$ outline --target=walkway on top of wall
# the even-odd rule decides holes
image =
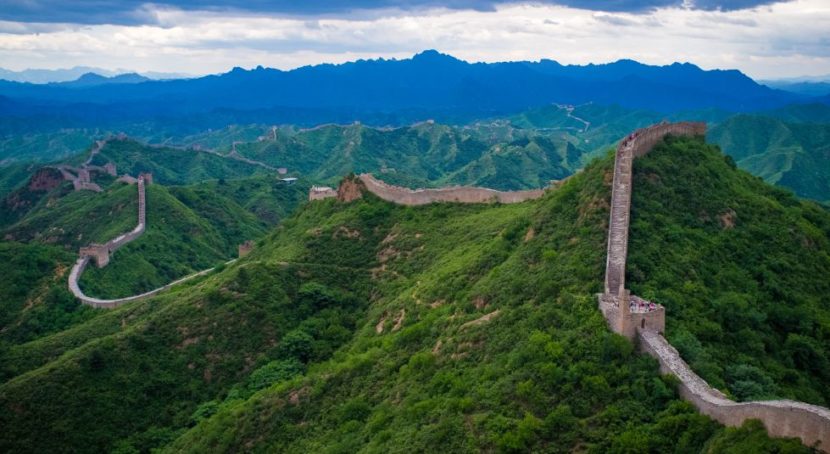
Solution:
[[[662,372],[676,376],[680,381],[680,394],[702,413],[726,425],[739,426],[749,419],[760,419],[771,436],[798,437],[805,445],[816,445],[826,452],[830,452],[830,410],[823,407],[790,400],[736,402],[712,387],[694,372],[662,335],[662,324],[649,325],[642,314],[631,313],[626,300],[630,298],[625,286],[625,275],[632,186],[632,159],[645,155],[667,135],[705,135],[705,123],[664,123],[636,131],[624,139],[617,149],[612,187],[612,201],[610,213],[605,285],[605,294],[599,296],[600,307],[610,326],[616,332],[629,336],[636,335],[642,350],[658,359]],[[638,317],[643,318],[642,325],[631,321]]]

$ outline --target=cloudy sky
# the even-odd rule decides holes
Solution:
[[[259,65],[284,69],[325,62],[341,62],[362,58],[406,58],[424,49],[435,49],[469,61],[492,61],[553,59],[566,64],[602,63],[627,58],[653,64],[691,62],[705,68],[738,68],[756,79],[830,74],[830,0],[797,0],[782,2],[763,0],[549,0],[531,2],[454,0],[420,0],[412,3],[399,0],[251,0],[238,4],[224,0],[175,0],[150,3],[133,0],[0,0],[0,67],[15,70],[30,68],[56,69],[77,66],[197,74],[223,72],[235,66],[250,67]]]

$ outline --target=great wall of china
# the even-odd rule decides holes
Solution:
[[[438,202],[483,203],[491,202],[508,203],[516,203],[541,197],[544,193],[544,189],[539,189],[519,191],[501,191],[485,188],[460,186],[430,189],[409,189],[391,185],[378,180],[368,173],[363,173],[359,177],[369,191],[384,200],[404,205],[421,205]]]
[[[473,203],[491,203],[495,202],[507,204],[516,203],[539,198],[545,193],[545,189],[540,189],[513,191],[500,191],[487,188],[463,186],[423,189],[411,189],[388,184],[377,179],[370,174],[366,173],[357,176],[367,190],[383,200],[403,205],[414,206],[440,202]],[[321,187],[313,186],[309,192],[309,200],[318,200],[327,198],[338,197],[338,193],[342,191],[342,187],[338,190],[328,187]]]
[[[140,174],[137,179],[124,179],[129,183],[136,183],[138,190],[138,222],[136,227],[129,232],[122,234],[103,244],[91,244],[80,249],[79,257],[69,273],[68,286],[73,295],[84,304],[98,308],[114,308],[126,303],[150,297],[170,288],[180,283],[211,272],[214,268],[200,271],[184,277],[160,287],[141,294],[115,299],[100,299],[87,296],[80,288],[79,281],[82,274],[92,259],[98,267],[104,267],[109,263],[110,257],[116,250],[139,237],[144,232],[146,225],[146,200],[145,183],[149,184],[152,180],[152,176],[148,174]]]
[[[798,437],[805,445],[816,445],[825,452],[830,452],[830,409],[791,400],[736,402],[712,387],[695,373],[663,336],[665,325],[665,308],[649,302],[646,310],[636,310],[643,307],[642,301],[625,290],[625,279],[632,186],[633,159],[646,154],[667,135],[686,136],[705,136],[706,127],[705,123],[664,123],[636,131],[623,140],[617,149],[613,180],[604,293],[598,296],[600,309],[612,330],[631,339],[637,339],[642,350],[659,360],[661,372],[674,375],[680,380],[680,394],[702,413],[728,426],[739,426],[749,419],[758,419],[763,423],[770,435],[778,437]]]

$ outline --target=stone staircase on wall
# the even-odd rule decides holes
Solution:
[[[736,402],[710,386],[692,370],[663,336],[665,325],[665,309],[657,304],[653,310],[631,311],[632,300],[640,300],[625,289],[625,280],[632,187],[633,160],[646,154],[667,135],[688,136],[705,136],[706,127],[705,123],[663,123],[636,131],[624,139],[618,147],[615,161],[610,214],[604,294],[598,295],[599,307],[612,330],[631,339],[636,339],[641,349],[657,359],[663,373],[675,375],[680,381],[680,394],[702,413],[728,426],[739,426],[749,419],[758,419],[763,423],[770,435],[781,437],[798,437],[806,445],[816,445],[825,452],[830,452],[830,409],[791,400]]]

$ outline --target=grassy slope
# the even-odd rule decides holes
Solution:
[[[347,205],[331,200],[308,205],[276,230],[246,259],[172,293],[110,311],[62,332],[7,349],[1,357],[6,377],[15,376],[0,386],[0,451],[64,450],[97,451],[117,448],[127,452],[166,445],[171,450],[201,452],[223,449],[296,452],[529,450],[560,452],[572,450],[682,452],[734,449],[743,452],[800,452],[798,443],[767,439],[758,426],[726,431],[678,400],[671,381],[659,377],[655,361],[634,353],[631,343],[607,331],[592,294],[600,288],[603,269],[611,161],[606,157],[537,202],[503,206],[437,205],[413,208],[393,206],[370,197]],[[657,204],[658,219],[686,218],[708,195],[705,177],[690,187],[686,178],[668,178],[674,161],[658,153],[649,161],[669,192],[636,190],[632,251],[639,248],[638,232],[647,220],[635,210]],[[828,214],[809,209],[727,166],[722,157],[684,140],[673,149],[701,165],[692,171],[711,177],[722,193],[736,198],[759,188],[762,207],[780,198],[814,217],[813,223],[828,223]],[[672,229],[662,250],[688,255],[687,245],[701,238],[696,230]],[[815,275],[778,269],[785,279],[809,279],[804,295],[813,299],[822,290]],[[635,291],[648,295],[647,279],[658,276],[633,254],[632,262],[645,277],[632,276]],[[787,222],[794,213],[773,211],[751,223],[761,229]],[[670,322],[688,320],[668,294],[660,296],[670,309]],[[660,212],[661,201],[685,185],[692,189]],[[689,314],[706,320],[708,299],[687,307]],[[823,341],[814,327],[795,347]],[[679,281],[685,269],[668,266],[670,282]],[[820,248],[828,232],[807,229]],[[759,273],[752,261],[741,261],[739,269]],[[733,361],[719,356],[712,361],[723,367]],[[646,233],[659,238],[659,224]],[[638,179],[655,179],[638,169]],[[774,309],[759,303],[757,312]]]
[[[135,227],[137,220],[137,198],[136,186],[119,183],[100,193],[89,191],[68,192],[64,195],[60,192],[62,188],[57,188],[39,200],[23,218],[4,229],[3,234],[19,241],[35,241],[69,246],[73,249],[91,242],[104,242]]]
[[[166,188],[156,185],[148,186],[148,205],[147,230],[141,237],[118,251],[108,266],[101,269],[90,267],[81,279],[81,286],[87,294],[102,297],[120,297],[151,290],[185,275],[214,266],[237,256],[237,246],[246,240],[254,240],[264,235],[268,227],[293,210],[305,196],[308,186],[304,183],[290,186],[282,185],[269,178],[256,177],[222,183],[213,182],[190,186]],[[252,205],[243,208],[235,199]]]
[[[36,166],[32,164],[24,164],[11,164],[0,167],[0,199],[2,199],[26,182],[36,168]]]
[[[377,249],[380,267],[377,293],[361,331],[331,361],[311,368],[304,378],[284,379],[249,398],[230,392],[213,417],[205,419],[169,447],[176,452],[239,450],[266,452],[323,452],[476,451],[481,450],[566,452],[575,449],[595,451],[699,451],[708,446],[742,450],[798,450],[797,445],[767,440],[759,426],[724,431],[677,400],[670,384],[656,378],[653,361],[633,354],[631,345],[607,331],[590,294],[599,287],[602,270],[605,222],[610,161],[605,159],[538,203],[494,208],[438,206],[426,209],[391,209],[394,225]],[[273,254],[281,254],[278,240]],[[476,325],[487,314],[493,318]]]
[[[235,256],[240,242],[261,237],[267,229],[289,214],[306,196],[308,184],[302,181],[291,187],[278,183],[271,177],[263,176],[224,181],[210,181],[194,185],[169,187],[154,185],[148,187],[148,229],[142,237],[118,251],[105,269],[90,267],[83,276],[81,285],[88,294],[103,297],[125,296],[152,289],[192,272],[213,266]],[[3,315],[0,325],[0,343],[6,341],[12,344],[28,341],[84,320],[87,314],[66,291],[66,274],[76,258],[77,248],[91,241],[105,241],[132,229],[136,222],[136,186],[116,184],[102,193],[72,192],[62,195],[63,188],[39,196],[34,208],[21,220],[3,231],[1,235],[30,243],[2,242],[6,273],[0,288],[4,288]]]
[[[830,281],[822,277],[830,273],[830,214],[815,204],[798,200],[787,191],[766,185],[759,179],[733,169],[714,147],[686,141],[657,149],[636,162],[628,280],[634,292],[666,304],[669,338],[699,373],[711,383],[741,399],[788,397],[828,406],[830,402],[830,296]]]

